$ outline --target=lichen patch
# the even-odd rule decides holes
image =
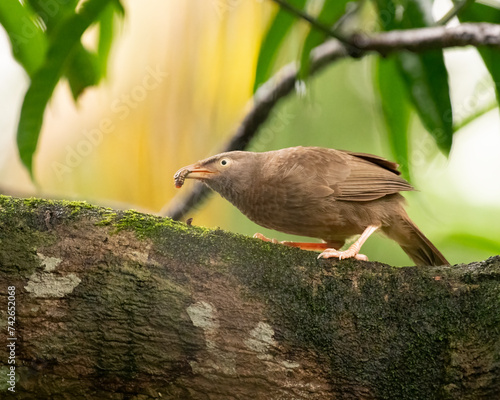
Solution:
[[[187,309],[188,314],[194,326],[202,328],[206,332],[215,329],[219,326],[216,316],[216,309],[211,304],[204,301],[200,301],[190,305]]]
[[[281,361],[281,365],[288,369],[294,369],[300,367],[300,365],[299,363],[285,360],[286,361]]]
[[[260,321],[254,329],[249,332],[249,338],[243,341],[247,348],[255,352],[259,353],[256,357],[263,359],[269,359],[273,357],[268,353],[271,347],[277,346],[277,342],[273,339],[274,331],[270,325],[264,322]]]
[[[56,268],[62,261],[61,259],[54,257],[49,257],[44,255],[40,253],[37,253],[37,255],[41,260],[43,266],[45,266],[45,271],[48,272],[54,271]]]
[[[65,276],[59,276],[52,273],[41,272],[39,273],[35,273],[31,275],[25,288],[29,292],[35,297],[46,298],[61,298],[70,293],[80,284],[81,279],[72,273]]]
[[[189,363],[194,373],[199,373],[205,375],[209,375],[215,373],[221,373],[228,376],[232,376],[236,375],[236,369],[235,354],[221,350],[217,342],[219,333],[220,324],[217,315],[217,309],[210,303],[203,301],[199,301],[187,307],[187,312],[194,326],[201,328],[204,332],[205,342],[208,352],[209,358]]]

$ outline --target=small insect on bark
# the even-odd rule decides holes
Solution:
[[[177,188],[181,188],[183,186],[185,179],[185,177],[191,172],[187,169],[181,168],[183,169],[178,170],[174,176],[175,187]]]

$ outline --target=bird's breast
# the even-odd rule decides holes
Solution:
[[[347,224],[342,214],[342,205],[337,204],[333,197],[324,197],[319,199],[308,192],[289,185],[274,183],[262,184],[258,187],[253,186],[244,192],[238,194],[232,198],[227,198],[244,214],[252,221],[264,227],[291,234],[321,238],[325,237],[334,229]]]

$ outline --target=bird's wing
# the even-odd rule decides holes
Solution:
[[[273,159],[274,166],[279,170],[273,168],[273,172],[290,191],[294,191],[298,194],[303,193],[317,198],[330,197],[337,200],[354,201],[370,201],[396,192],[413,190],[412,186],[398,175],[397,164],[391,162],[378,156],[361,153],[354,153],[337,150],[312,147],[307,148],[297,147],[275,152]]]
[[[329,154],[328,149],[316,148],[293,147],[264,153],[265,157],[262,167],[261,183],[265,183],[268,193],[272,193],[289,209],[304,207],[304,198],[313,203],[317,200],[335,195],[335,190],[322,175],[321,170],[328,165],[330,170],[329,179],[338,181],[345,180],[349,172],[342,158]]]
[[[398,168],[398,164],[394,162],[388,160],[382,157],[370,154],[364,153],[345,151],[341,152],[363,159],[379,166],[387,170],[392,172],[397,175],[401,174]]]
[[[400,177],[396,164],[377,156],[360,153],[341,152],[342,156],[345,157],[350,170],[349,174],[345,180],[337,183],[337,188],[336,199],[350,201],[368,201],[377,199],[386,195],[397,193],[401,191],[410,191],[415,189],[408,182]]]

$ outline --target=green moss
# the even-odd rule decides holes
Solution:
[[[241,257],[241,249],[254,249],[255,244],[259,245],[261,250],[265,252],[271,248],[282,250],[282,246],[270,245],[244,236],[223,231],[219,229],[213,230],[197,226],[191,226],[166,218],[144,214],[133,210],[128,210],[108,214],[95,224],[113,227],[115,233],[125,230],[133,231],[139,239],[150,239],[155,243],[157,252],[165,256],[174,256],[181,249],[185,256],[190,262],[208,265],[212,268],[223,269]],[[213,254],[218,254],[217,259],[213,260]]]
[[[116,233],[125,230],[133,231],[141,239],[150,239],[159,245],[159,251],[169,252],[169,249],[175,249],[184,248],[188,255],[198,258],[204,258],[209,249],[215,249],[221,256],[224,262],[230,262],[240,258],[241,249],[249,246],[253,250],[257,244],[261,252],[274,254],[278,251],[295,251],[281,246],[261,242],[241,235],[223,231],[219,229],[213,230],[197,226],[189,226],[183,223],[167,218],[145,214],[133,210],[117,211],[107,208],[95,206],[83,201],[47,200],[34,198],[24,199],[18,199],[6,196],[0,196],[0,212],[21,212],[31,214],[29,219],[34,227],[45,229],[43,225],[47,219],[49,226],[78,220],[84,217],[93,217],[95,226],[108,226],[114,228]],[[190,243],[189,248],[185,245],[188,239]],[[193,236],[200,240],[192,241]]]
[[[92,218],[96,226],[107,226],[115,229],[111,232],[117,233],[123,230],[133,231],[141,239],[149,239],[156,243],[160,253],[167,254],[175,254],[180,248],[185,251],[187,259],[194,261],[216,265],[210,258],[211,250],[215,248],[222,255],[218,263],[224,265],[230,263],[232,259],[238,257],[240,248],[256,242],[252,239],[219,230],[210,230],[202,227],[192,226],[166,218],[141,213],[133,210],[117,211],[92,205],[86,202],[57,200],[46,200],[34,198],[24,199],[18,199],[0,195],[0,219],[2,214],[7,219],[11,220],[9,213],[21,213],[25,214],[22,219],[28,221],[31,228],[35,231],[47,231],[59,224],[78,220],[82,218]],[[269,248],[267,244],[262,249]],[[193,241],[193,237],[200,240]],[[224,248],[228,246],[232,249]]]
[[[94,223],[97,226],[108,226],[113,225],[117,218],[117,213],[112,211],[109,212],[104,215],[102,215],[102,218],[98,221]]]
[[[53,214],[60,214],[67,218],[80,216],[82,212],[87,212],[90,214],[99,214],[112,211],[112,209],[95,206],[83,201],[51,200],[36,198],[15,198],[8,196],[0,195],[0,211],[6,213],[10,212],[35,213],[42,211],[49,211]]]
[[[116,220],[113,224],[118,230],[127,229],[135,231],[139,238],[153,238],[157,235],[158,231],[166,228],[170,229],[175,228],[176,231],[185,232],[190,228],[185,224],[174,221],[168,218],[164,218],[145,214],[132,210],[129,210],[118,213]]]
[[[19,271],[25,276],[31,275],[40,264],[40,260],[36,255],[38,249],[52,245],[57,239],[55,229],[58,225],[71,223],[86,218],[94,218],[99,221],[106,218],[113,212],[109,209],[94,206],[86,202],[78,201],[49,200],[34,198],[21,199],[0,195],[0,263],[4,271]]]
[[[98,209],[102,209],[101,207],[97,207],[88,203],[85,201],[78,201],[56,200],[51,200],[36,198],[24,198],[22,199],[12,199],[14,202],[19,201],[23,203],[26,207],[28,209],[34,210],[38,208],[43,208],[64,209],[70,211],[70,216],[74,216],[78,214],[83,210],[94,211]]]
[[[36,268],[40,266],[40,261],[36,254],[36,250],[39,246],[52,244],[56,239],[54,235],[44,231],[48,231],[45,220],[46,209],[38,210],[37,205],[46,204],[45,202],[37,202],[33,199],[26,200],[16,199],[6,196],[0,196],[0,265],[3,272],[16,274],[19,273],[22,277],[26,277],[32,274]]]

